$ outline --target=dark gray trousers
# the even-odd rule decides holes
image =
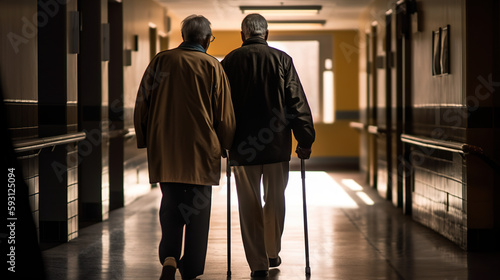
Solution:
[[[191,279],[203,274],[205,263],[207,248],[210,219],[211,206],[212,186],[206,186],[176,183],[160,183],[162,194],[159,216],[162,233],[162,237],[159,246],[159,256],[161,264],[168,257],[174,257],[183,279]],[[185,226],[185,234],[184,243],[182,244],[184,229]],[[181,257],[182,246],[184,245],[184,253]]]

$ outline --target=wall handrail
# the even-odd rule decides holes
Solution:
[[[18,153],[42,149],[44,148],[67,144],[77,142],[86,139],[86,132],[78,132],[76,133],[71,133],[60,135],[41,138],[23,140],[15,141],[13,144],[15,152]]]
[[[428,137],[411,135],[405,134],[401,134],[401,140],[402,142],[423,147],[432,148],[434,149],[448,151],[457,153],[464,154],[471,152],[474,152],[478,154],[483,154],[482,148],[467,144],[453,141],[442,140]]]
[[[378,135],[379,133],[379,128],[377,126],[373,125],[368,125],[367,130],[369,131],[367,132],[374,135]]]
[[[349,125],[350,127],[360,131],[366,131],[371,134],[376,135],[383,134],[387,134],[388,130],[384,128],[379,127],[375,125],[367,125],[360,122],[350,122]]]
[[[366,128],[364,124],[360,122],[350,122],[349,125],[352,128],[359,130],[365,130],[365,128]]]
[[[463,156],[469,154],[474,155],[481,159],[490,166],[498,172],[500,172],[500,164],[495,160],[488,156],[481,147],[476,146],[468,144],[451,141],[442,140],[426,137],[409,135],[407,134],[402,134],[401,137],[402,142],[424,147],[433,148],[439,150],[449,151],[458,153]]]
[[[129,128],[124,130],[127,132],[124,134],[124,138],[127,139],[132,138],[136,136],[136,133],[134,128]]]
[[[109,138],[112,138],[123,137],[128,134],[128,130],[126,129],[118,129],[116,130],[110,130],[109,133]]]

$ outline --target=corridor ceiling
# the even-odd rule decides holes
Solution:
[[[358,29],[360,15],[373,0],[292,0],[286,1],[218,0],[155,0],[167,8],[168,15],[173,15],[181,20],[186,17],[192,14],[202,15],[208,18],[212,24],[212,29],[217,30],[239,30],[241,22],[245,15],[240,11],[239,6],[245,6],[254,5],[259,6],[282,5],[288,6],[293,5],[321,5],[322,9],[317,15],[309,16],[266,16],[266,20],[327,20],[324,26],[315,27],[293,28],[294,29],[321,30],[339,30]],[[278,27],[274,29],[289,29],[289,27]]]

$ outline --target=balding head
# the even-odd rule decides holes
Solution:
[[[208,39],[209,41],[212,34],[209,20],[204,17],[197,15],[192,15],[185,18],[182,22],[181,33],[184,41],[193,43],[197,43],[203,45]]]
[[[245,37],[247,39],[253,37],[260,37],[264,39],[268,39],[267,38],[268,27],[266,19],[261,15],[259,14],[250,14],[246,16],[242,22],[241,27],[242,33]]]

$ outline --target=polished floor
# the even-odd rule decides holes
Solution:
[[[269,279],[291,280],[296,279],[410,279],[499,279],[500,253],[478,253],[466,252],[431,230],[414,222],[389,203],[378,196],[375,191],[363,185],[362,176],[356,172],[323,172],[313,171],[306,174],[311,276],[306,278],[305,271],[301,181],[299,172],[291,172],[287,193],[287,214],[281,254],[283,264],[277,269],[271,269]],[[149,193],[122,209],[111,211],[109,220],[81,229],[78,238],[70,242],[43,251],[48,278],[52,280],[67,279],[158,279],[162,268],[157,259],[157,247],[160,237],[158,218],[158,209],[161,193],[156,187]],[[205,273],[200,279],[226,279],[226,183],[223,178],[220,187],[214,187],[210,234]],[[233,181],[232,188],[232,279],[250,279],[250,272],[245,259],[239,229],[236,195]]]

